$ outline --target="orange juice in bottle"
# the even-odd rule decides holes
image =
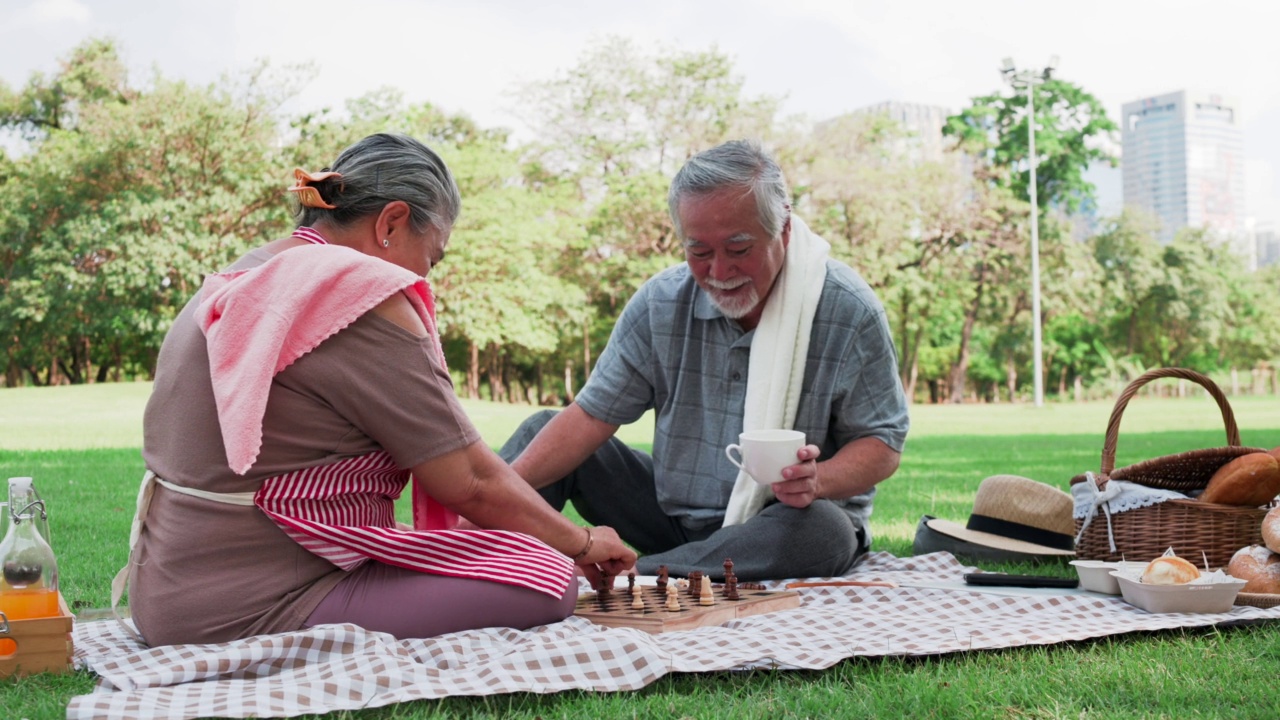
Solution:
[[[10,478],[8,512],[10,523],[0,547],[0,610],[8,620],[31,619],[58,615],[58,568],[52,549],[37,528],[37,520],[47,520],[43,502],[32,486],[30,478]]]

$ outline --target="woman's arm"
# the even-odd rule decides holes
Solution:
[[[594,583],[600,573],[616,576],[634,565],[637,554],[624,544],[612,528],[599,526],[587,529],[577,525],[545,502],[538,493],[482,442],[476,442],[463,448],[421,463],[411,470],[415,477],[432,497],[479,527],[522,532],[537,538],[574,560]],[[584,549],[589,549],[585,555],[578,557]]]

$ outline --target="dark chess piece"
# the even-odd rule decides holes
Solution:
[[[740,598],[737,586],[737,577],[731,574],[726,577],[723,594],[726,600],[737,600]]]
[[[733,563],[731,559],[726,559],[724,563],[725,574],[724,589],[723,593],[725,598],[731,600],[735,600],[739,599],[736,576],[733,572]]]
[[[661,594],[665,592],[669,579],[667,566],[663,565],[659,565],[656,586]]]
[[[628,591],[632,594],[634,594],[634,590],[636,583],[636,573],[632,571],[628,573]]]
[[[702,572],[700,571],[691,571],[688,576],[689,584],[689,597],[697,599],[700,592]]]

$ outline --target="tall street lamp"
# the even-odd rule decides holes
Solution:
[[[1004,78],[1016,91],[1026,89],[1028,106],[1029,171],[1029,196],[1031,207],[1031,256],[1034,369],[1034,405],[1040,407],[1044,402],[1043,385],[1041,316],[1038,246],[1038,214],[1036,168],[1034,88],[1050,79],[1058,63],[1058,55],[1052,55],[1046,67],[1039,70],[1026,69],[1017,70],[1011,58],[1003,58],[1001,72]]]

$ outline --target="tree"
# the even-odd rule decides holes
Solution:
[[[1060,79],[1051,79],[1034,87],[1037,196],[1043,212],[1056,208],[1071,213],[1079,209],[1082,202],[1094,200],[1095,187],[1082,176],[1092,162],[1107,162],[1114,166],[1118,163],[1109,148],[1115,145],[1118,128],[1106,114],[1105,109],[1098,99],[1078,86]],[[1023,91],[1007,95],[998,93],[974,98],[970,107],[947,119],[943,132],[957,139],[962,149],[996,169],[990,176],[995,183],[1009,189],[1016,198],[1027,198],[1030,179],[1027,98]]]
[[[778,101],[770,98],[745,98],[742,92],[743,80],[734,74],[730,59],[719,51],[645,53],[630,41],[613,36],[589,48],[575,66],[552,80],[528,84],[520,97],[540,141],[529,147],[529,156],[540,177],[562,179],[575,190],[579,221],[587,228],[582,246],[569,248],[560,271],[584,290],[600,318],[615,318],[627,298],[654,272],[679,260],[681,251],[668,216],[665,193],[671,177],[690,155],[732,138],[769,132]],[[605,343],[612,321],[583,327],[584,366]]]
[[[1056,231],[1052,219],[1075,212],[1084,203],[1092,203],[1095,188],[1084,179],[1084,172],[1092,162],[1115,162],[1108,148],[1113,145],[1117,126],[1107,117],[1101,102],[1078,86],[1056,78],[1032,87],[1035,98],[1035,119],[1028,118],[1026,93],[1020,92],[1011,95],[995,94],[974,98],[972,105],[947,120],[943,133],[956,138],[959,148],[974,159],[974,173],[977,181],[1002,189],[1019,200],[1029,197],[1030,170],[1028,136],[1028,123],[1035,122],[1037,193],[1041,226],[1044,230],[1039,258],[1065,260],[1076,254],[1070,248],[1071,241],[1065,232]],[[1047,288],[1040,318],[1033,319],[1045,328],[1060,327],[1052,322],[1055,306],[1068,313],[1078,309],[1070,298],[1053,299],[1052,289]],[[1015,291],[1006,326],[1018,325],[1016,317],[1024,312],[1021,299]],[[1074,286],[1067,282],[1056,286],[1069,291]],[[1011,360],[1009,374],[1012,379],[1017,370]],[[1011,351],[1017,347],[1005,341],[1001,343]],[[1051,337],[1046,344],[1052,349],[1057,346]],[[1072,266],[1059,262],[1060,272]],[[1014,393],[1014,382],[1010,380],[1010,394]]]
[[[221,267],[255,243],[278,233],[287,225],[280,197],[280,159],[277,127],[271,111],[281,100],[263,73],[253,73],[240,86],[230,79],[201,89],[155,77],[148,88],[132,87],[123,76],[113,43],[93,40],[74,50],[54,78],[36,77],[2,109],[6,127],[23,131],[33,150],[13,161],[4,189],[8,211],[0,215],[5,279],[0,291],[0,337],[5,337],[9,383],[25,374],[33,383],[84,382],[106,379],[110,371],[150,374],[164,335],[178,309],[197,289],[203,274]]]

